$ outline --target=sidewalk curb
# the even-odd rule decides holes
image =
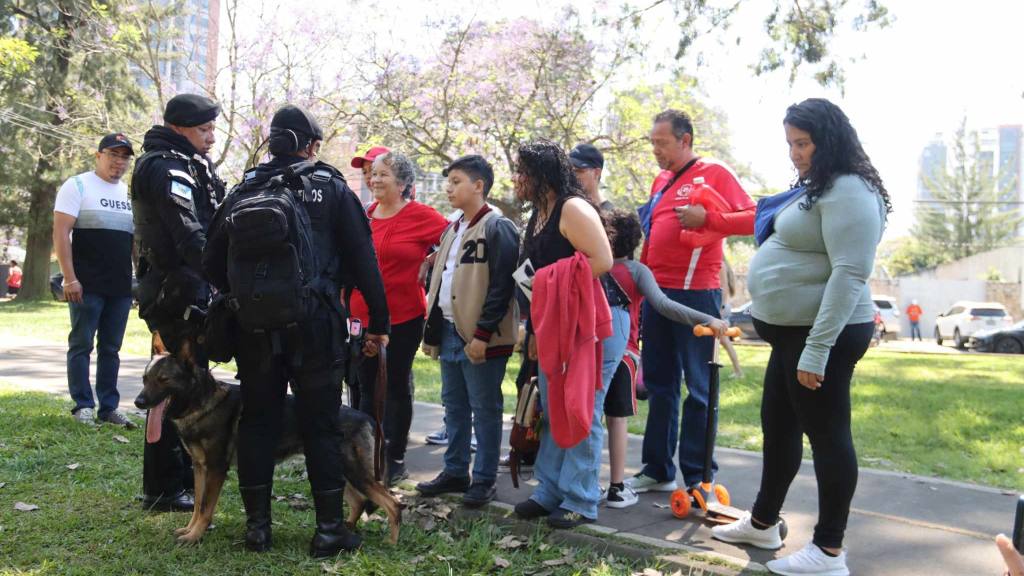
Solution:
[[[627,532],[621,532],[609,527],[598,525],[590,525],[571,530],[549,530],[547,536],[549,541],[576,547],[587,547],[603,554],[607,553],[636,560],[655,560],[664,566],[661,571],[667,574],[678,571],[689,576],[709,575],[728,576],[738,576],[767,573],[767,569],[759,563],[716,552]],[[468,509],[461,505],[461,497],[449,494],[440,497],[456,505],[452,515],[457,519],[474,519],[487,516],[492,523],[507,527],[517,534],[530,535],[541,525],[539,521],[532,522],[520,520],[514,516],[514,508],[511,504],[494,501],[479,509]]]

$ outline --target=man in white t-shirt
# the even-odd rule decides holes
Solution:
[[[71,412],[79,422],[92,425],[95,419],[132,429],[136,426],[118,408],[120,396],[117,387],[120,350],[131,305],[133,235],[134,225],[127,187],[121,180],[134,153],[130,141],[121,133],[105,135],[99,143],[94,170],[71,177],[59,188],[54,209],[53,241],[62,273],[64,296],[69,304],[71,323],[67,356],[68,389],[75,404]],[[90,382],[90,357],[96,340],[97,344],[96,394],[99,404],[98,413]]]

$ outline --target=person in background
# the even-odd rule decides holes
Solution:
[[[414,391],[411,378],[412,364],[422,339],[426,308],[424,288],[417,276],[422,263],[432,247],[438,243],[448,221],[434,209],[410,198],[416,175],[415,164],[404,154],[392,151],[376,157],[373,162],[371,184],[375,200],[367,209],[377,258],[384,284],[391,321],[390,345],[386,360],[388,385],[384,420],[382,424],[387,442],[388,484],[392,485],[408,477],[404,461],[413,414]],[[356,368],[360,391],[360,410],[376,417],[373,410],[374,389],[379,359],[367,358]],[[367,326],[369,312],[363,295],[358,290],[353,292],[351,300],[351,316]]]
[[[7,281],[8,294],[12,296],[16,296],[21,286],[23,275],[22,270],[19,266],[17,261],[11,259],[9,273]]]
[[[611,479],[606,498],[607,505],[612,508],[625,508],[638,502],[638,494],[623,480],[628,437],[627,420],[636,413],[636,378],[640,354],[639,341],[641,303],[645,301],[666,318],[690,326],[701,324],[708,325],[719,335],[728,327],[725,322],[672,301],[658,287],[651,272],[645,265],[633,260],[633,255],[642,238],[640,222],[636,214],[621,209],[603,213],[615,260],[610,274],[629,298],[628,308],[630,319],[626,352],[613,377],[604,401],[604,410],[608,431],[608,447]]]
[[[812,541],[794,553],[765,564],[772,573],[849,575],[843,541],[859,471],[852,437],[850,386],[856,364],[868,348],[874,328],[874,307],[868,283],[891,204],[888,192],[846,115],[833,103],[816,97],[788,107],[784,121],[786,140],[798,177],[791,191],[760,201],[756,230],[759,247],[750,264],[748,279],[755,330],[771,347],[762,393],[763,466],[759,491],[752,510],[733,523],[711,529],[715,539],[773,550],[782,547],[779,514],[802,461],[804,433],[810,439],[817,482],[819,515]]]
[[[503,403],[501,387],[507,362],[517,339],[518,307],[514,297],[515,285],[512,274],[517,265],[519,253],[519,234],[513,223],[488,206],[485,201],[494,181],[492,166],[478,154],[455,159],[442,173],[448,178],[447,195],[452,207],[462,211],[460,218],[446,228],[435,257],[428,298],[428,316],[424,333],[424,353],[440,359],[445,420],[450,436],[443,470],[435,479],[417,484],[417,490],[426,497],[448,492],[464,492],[463,504],[478,508],[494,499],[501,440]],[[472,429],[479,439],[479,450],[469,475]]]
[[[723,263],[720,275],[720,282],[724,290],[722,295],[721,318],[728,326],[731,313],[731,301],[735,296],[736,288],[735,290],[736,279],[732,269],[727,259],[723,258]],[[721,345],[726,351],[731,361],[733,378],[742,378],[743,374],[736,351],[733,345],[732,340],[729,336],[723,334],[719,338]]]
[[[569,156],[576,177],[581,187],[591,203],[603,211],[614,209],[613,204],[603,196],[600,187],[600,182],[604,165],[604,156],[593,144],[580,143],[570,151]]]
[[[121,180],[134,153],[131,143],[124,134],[114,133],[101,138],[96,154],[94,170],[76,175],[64,182],[57,194],[54,209],[53,242],[64,278],[63,285],[65,298],[69,305],[71,328],[68,338],[67,369],[69,392],[75,404],[71,412],[80,423],[93,425],[95,402],[89,380],[91,352],[97,342],[96,393],[99,403],[98,420],[131,429],[137,426],[118,410],[120,396],[117,387],[120,362],[119,355],[131,307],[132,265],[134,234],[132,206],[128,199],[128,187]]]
[[[350,164],[352,168],[360,169],[364,184],[367,189],[371,189],[372,169],[373,161],[379,156],[390,152],[389,148],[382,146],[373,146],[361,155],[358,155],[352,158]],[[361,197],[361,193],[356,195]]]
[[[911,342],[916,338],[919,342],[922,340],[920,325],[920,318],[923,313],[922,309],[919,305],[917,299],[912,299],[911,304],[907,307],[906,312],[911,328]]]

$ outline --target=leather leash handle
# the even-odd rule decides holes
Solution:
[[[374,473],[376,481],[381,481],[383,477],[384,457],[383,459],[384,441],[383,420],[385,416],[388,380],[387,375],[387,352],[385,346],[379,346],[377,355],[378,365],[374,390],[373,408],[376,425],[376,434],[374,448]]]

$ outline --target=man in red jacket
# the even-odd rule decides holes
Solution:
[[[720,271],[723,258],[722,239],[733,234],[752,235],[755,204],[746,193],[731,170],[721,162],[699,157],[693,150],[693,125],[687,113],[668,109],[655,117],[651,135],[654,156],[662,170],[654,180],[649,203],[640,212],[646,236],[640,260],[651,269],[660,288],[675,302],[717,317],[721,306]],[[708,366],[717,339],[694,337],[690,327],[674,323],[645,302],[643,313],[642,342],[642,362],[645,384],[649,394],[649,410],[642,455],[644,468],[630,480],[635,492],[676,490],[677,486],[673,455],[678,445],[679,465],[686,486],[698,485],[701,480],[704,460],[710,372]],[[718,194],[732,211],[708,211],[698,204],[691,205],[690,193],[698,176]],[[689,395],[683,405],[682,423],[678,429],[681,390],[680,373],[684,374]]]

